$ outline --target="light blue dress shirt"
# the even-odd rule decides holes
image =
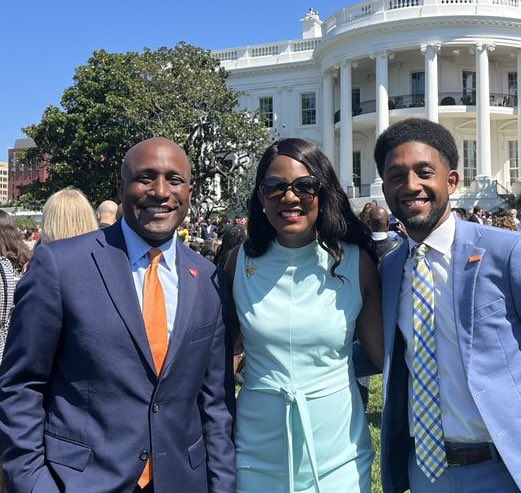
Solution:
[[[169,338],[174,328],[178,296],[178,277],[176,267],[176,254],[177,234],[176,232],[172,238],[158,247],[163,253],[158,269],[158,274],[164,291],[166,306],[168,330]],[[150,262],[148,255],[148,251],[153,247],[129,227],[124,218],[121,221],[122,230],[126,245],[132,272],[134,283],[141,309],[143,309],[143,291],[145,274]]]

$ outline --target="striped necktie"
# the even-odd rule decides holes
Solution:
[[[413,250],[412,290],[413,310],[413,337],[414,345],[413,368],[413,420],[415,440],[416,460],[418,465],[430,481],[434,482],[444,471],[447,467],[440,407],[438,371],[436,352],[436,338],[434,316],[434,292],[432,272],[429,264],[425,256],[428,248],[425,244],[419,244]]]

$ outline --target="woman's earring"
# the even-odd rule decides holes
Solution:
[[[262,211],[265,215],[266,212],[266,208],[263,208]]]

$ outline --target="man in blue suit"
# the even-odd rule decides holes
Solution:
[[[16,294],[16,307],[0,373],[0,424],[3,467],[10,493],[106,493],[111,492],[200,493],[235,492],[234,450],[231,435],[234,395],[230,340],[224,324],[228,292],[223,273],[176,240],[176,229],[187,214],[192,190],[189,160],[181,148],[168,139],[154,138],[139,143],[127,153],[122,168],[121,191],[124,219],[109,228],[84,235],[39,246]],[[156,326],[164,345],[151,338],[147,318],[142,311],[152,246],[160,251],[156,270],[165,300],[159,306],[153,300],[154,310],[162,312],[164,324]],[[158,367],[157,350],[162,344],[163,355]]]
[[[458,186],[458,151],[452,135],[440,125],[423,119],[409,119],[391,126],[379,137],[375,149],[375,156],[387,203],[394,214],[405,226],[410,239],[384,259],[381,270],[383,293],[385,348],[382,438],[382,479],[384,493],[400,493],[410,488],[412,493],[517,492],[521,485],[521,238],[519,234],[454,219],[448,199]]]

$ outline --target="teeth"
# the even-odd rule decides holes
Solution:
[[[406,205],[411,206],[422,205],[426,203],[426,200],[418,199],[420,200],[416,200],[406,201]]]
[[[169,212],[169,210],[168,208],[160,207],[148,207],[145,209],[149,212],[154,213],[164,213]]]
[[[284,211],[280,214],[284,217],[296,217],[300,216],[300,211]]]

